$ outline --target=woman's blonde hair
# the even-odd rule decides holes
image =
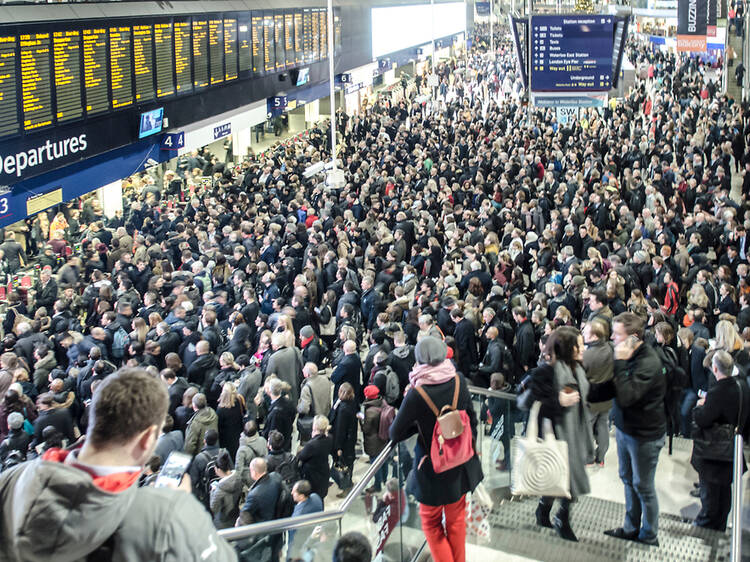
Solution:
[[[330,425],[329,421],[326,416],[320,415],[314,416],[312,430],[318,434],[322,435],[326,435],[330,429]]]
[[[716,326],[716,349],[723,349],[730,353],[743,348],[742,340],[736,330],[734,324],[726,320],[720,320]]]
[[[231,381],[226,381],[223,385],[221,394],[217,405],[222,408],[231,408],[235,406],[238,401],[242,402],[242,397],[239,395],[235,386]]]

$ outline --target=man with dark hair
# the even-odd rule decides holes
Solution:
[[[361,533],[355,531],[351,531],[341,536],[334,547],[333,562],[370,562],[372,559],[372,550],[368,539]]]
[[[478,352],[475,337],[475,329],[473,323],[464,317],[464,313],[460,308],[456,307],[451,312],[451,318],[455,324],[454,335],[457,354],[456,362],[458,370],[469,379],[476,372],[479,363]]]
[[[536,361],[537,349],[533,325],[527,318],[527,310],[520,306],[515,306],[512,311],[512,315],[516,325],[515,352],[518,365],[523,373],[536,366],[537,360]]]
[[[323,511],[323,501],[319,495],[313,492],[309,481],[304,479],[296,482],[292,488],[291,493],[295,505],[292,517],[302,516]],[[312,532],[312,528],[289,531],[288,538],[289,552],[299,551],[300,546],[303,545]]]
[[[162,430],[162,433],[157,442],[155,453],[165,462],[169,455],[172,451],[181,451],[184,446],[184,437],[181,431],[174,427],[174,420],[172,416],[167,414]]]
[[[71,451],[55,448],[46,451],[41,458],[20,465],[0,475],[0,501],[5,515],[0,523],[4,557],[8,560],[94,559],[179,561],[197,559],[219,562],[237,560],[235,551],[217,534],[209,516],[191,494],[169,489],[137,486],[142,469],[152,456],[168,405],[168,397],[162,383],[139,369],[123,369],[101,381],[90,405],[89,429],[82,446]],[[190,491],[190,479],[184,478],[178,489]]]
[[[214,429],[209,429],[205,432],[204,441],[204,445],[200,452],[194,458],[189,468],[188,473],[193,484],[193,492],[199,500],[208,508],[209,495],[208,491],[203,485],[203,478],[209,464],[216,460],[219,451],[218,440],[218,431]]]
[[[600,385],[593,385],[589,397],[590,403],[614,398],[613,418],[615,424],[620,476],[625,488],[626,513],[623,526],[604,532],[609,536],[658,546],[658,502],[654,480],[659,453],[665,442],[666,422],[664,402],[666,383],[661,362],[655,350],[643,340],[643,320],[633,312],[624,312],[613,319],[612,339],[615,345],[614,356],[614,374],[613,379]]]
[[[184,452],[191,455],[196,455],[201,443],[204,441],[206,432],[210,430],[218,431],[218,418],[216,412],[207,405],[206,395],[199,393],[194,396],[192,400],[192,406],[194,413],[187,425],[185,435],[185,443]]]

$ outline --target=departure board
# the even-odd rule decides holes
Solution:
[[[312,12],[311,39],[311,51],[310,58],[311,62],[317,62],[320,57],[320,42],[319,9],[313,9]]]
[[[294,13],[290,12],[284,14],[284,46],[286,67],[292,67],[296,62],[296,56],[294,38]]]
[[[264,34],[263,17],[254,13],[251,19],[251,36],[252,58],[252,67],[254,73],[260,73],[264,71],[263,48],[263,38]]]
[[[94,29],[84,29],[83,34],[84,85],[87,115],[92,115],[109,110],[107,71],[106,29],[102,28]]]
[[[312,27],[313,14],[311,9],[303,9],[303,46],[304,54],[303,63],[308,63],[312,62],[312,39],[313,25]]]
[[[284,32],[284,13],[274,14],[274,45],[275,43],[276,70],[283,70],[285,67],[285,55]]]
[[[334,48],[335,52],[339,52],[341,48],[342,42],[342,24],[340,15],[337,15],[334,9]]]
[[[21,35],[19,41],[21,69],[23,124],[24,130],[28,131],[53,124],[52,102],[51,75],[50,67],[51,59],[51,39],[49,33]]]
[[[16,51],[17,41],[15,37],[11,36],[0,36],[0,136],[4,136],[16,133],[19,127],[16,86]]]
[[[112,107],[116,109],[130,106],[134,103],[132,69],[131,27],[125,26],[119,27],[110,27],[109,32],[110,56],[110,68],[112,103]]]
[[[294,16],[294,33],[295,55],[295,64],[302,64],[305,62],[304,53],[304,48],[303,39],[304,35],[303,24],[303,15],[301,11],[295,11]]]
[[[225,79],[228,81],[238,78],[237,41],[237,19],[224,19],[224,39]]]
[[[155,93],[154,84],[153,61],[153,33],[152,26],[149,25],[133,26],[133,42],[135,82],[135,95],[136,101],[141,102],[153,100]]]
[[[219,19],[211,19],[209,22],[209,48],[210,70],[210,85],[221,84],[224,80],[224,66],[223,62],[224,54],[224,39],[223,20]]]
[[[249,20],[245,21],[241,21],[238,26],[239,71],[244,73],[252,70],[253,66],[251,32]]]
[[[319,12],[320,46],[320,58],[323,59],[327,57],[328,46],[327,19],[327,9],[321,9]]]
[[[157,98],[165,97],[175,93],[174,73],[173,36],[173,26],[171,22],[157,23],[154,26],[154,37],[156,88],[156,94]]]
[[[264,70],[268,72],[272,72],[275,71],[275,57],[274,34],[274,20],[273,15],[265,15],[263,21],[263,28],[264,32],[263,49],[265,65]]]
[[[79,30],[53,32],[53,52],[56,107],[56,118],[59,123],[82,117],[83,113],[83,105],[81,92],[80,51],[80,41],[81,35]]]
[[[193,84],[196,89],[207,87],[209,85],[208,64],[208,24],[207,20],[202,20],[194,19],[192,27],[193,31],[192,43],[193,47]]]
[[[183,93],[190,92],[193,84],[191,70],[191,34],[189,21],[174,21],[174,41],[176,89],[177,93]]]

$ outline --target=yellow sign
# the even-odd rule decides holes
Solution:
[[[55,190],[44,194],[35,195],[27,199],[27,214],[32,215],[58,204],[62,203],[62,189],[59,188]]]

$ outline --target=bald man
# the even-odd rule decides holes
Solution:
[[[196,358],[191,364],[187,372],[187,377],[188,383],[197,385],[202,388],[206,379],[206,375],[213,370],[218,370],[218,362],[215,356],[211,351],[209,342],[205,340],[201,340],[196,345]]]
[[[353,387],[355,391],[355,399],[358,405],[361,401],[361,380],[362,364],[359,356],[357,352],[357,346],[355,342],[351,340],[346,340],[343,345],[344,356],[331,374],[331,381],[334,385],[334,396],[338,396],[339,387],[345,382],[349,382]]]
[[[485,388],[489,387],[491,375],[494,373],[502,372],[503,343],[498,339],[499,331],[494,325],[486,330],[486,337],[488,341],[486,351],[482,361],[479,365],[478,373],[474,381],[476,385]],[[510,373],[502,373],[508,378]]]

